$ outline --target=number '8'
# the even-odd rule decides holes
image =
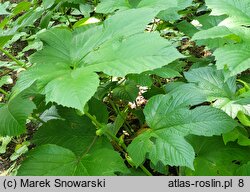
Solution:
[[[243,179],[239,179],[238,187],[239,185],[239,187],[243,187],[244,185],[244,180]]]

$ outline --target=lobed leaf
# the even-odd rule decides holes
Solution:
[[[125,76],[130,73],[138,73],[163,66],[179,58],[183,57],[170,43],[159,36],[159,34],[150,34],[144,32],[145,27],[156,14],[154,10],[149,8],[142,8],[137,10],[133,9],[118,13],[104,21],[103,25],[93,27],[87,30],[84,28],[79,28],[72,32],[66,29],[55,28],[47,31],[39,35],[44,44],[44,48],[32,55],[30,59],[34,66],[22,74],[15,88],[15,92],[19,92],[36,83],[41,93],[46,95],[46,102],[55,102],[61,105],[77,109],[83,112],[83,107],[96,91],[99,84],[99,79],[95,72],[103,72],[113,76]],[[131,18],[137,18],[136,20]]]
[[[197,135],[208,136],[219,135],[230,131],[237,126],[237,123],[225,113],[218,109],[207,106],[197,107],[191,110],[187,107],[194,102],[187,97],[180,96],[174,97],[170,95],[157,95],[149,100],[144,110],[146,121],[150,128],[134,139],[128,148],[129,154],[137,166],[145,160],[145,158],[149,159],[156,165],[160,161],[165,165],[186,166],[193,169],[194,152],[192,147],[186,142],[183,136],[190,135]],[[191,99],[193,95],[189,95]]]

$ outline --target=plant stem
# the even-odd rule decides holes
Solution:
[[[98,127],[96,128],[101,128],[102,126],[102,124],[98,122],[96,118],[87,112],[85,112],[85,115],[92,120],[92,121],[95,125],[96,126]]]
[[[248,84],[246,82],[239,79],[236,80],[241,83],[242,83],[247,90],[249,90],[250,88]]]
[[[123,143],[120,142],[119,138],[117,138],[114,134],[107,130],[105,130],[105,134],[106,134],[112,138],[117,144],[121,144],[120,145],[127,154],[127,146]],[[96,118],[87,112],[85,112],[85,115],[91,119],[94,124],[97,128],[101,128],[102,126],[103,125],[99,122],[98,122]],[[143,167],[145,166],[141,164],[139,167],[141,168],[143,172],[149,176],[151,176],[153,175],[149,172],[151,171],[148,171],[146,167]]]
[[[1,88],[0,87],[0,92],[4,94],[4,95],[8,95],[8,93],[4,90]]]
[[[131,130],[133,130],[131,126],[126,122],[126,119],[120,111],[119,109],[111,99],[109,97],[109,101],[112,107],[116,113],[116,114],[121,116],[123,118],[124,122],[124,126],[130,135],[131,134],[132,134]]]
[[[176,171],[178,171],[178,176],[184,176],[183,171],[184,173],[183,169],[184,168],[180,166],[179,168],[180,169]]]
[[[120,140],[113,134],[107,130],[104,132],[109,136],[115,141],[119,144],[121,145],[121,146],[124,150],[125,151],[127,152],[127,148],[125,144],[124,143],[120,143]]]
[[[64,11],[63,11],[67,20],[69,23],[69,28],[72,29],[73,29],[73,26],[67,14],[67,12],[65,8],[64,7]]]
[[[145,168],[147,167],[143,167],[145,166],[141,164],[139,167],[143,170],[143,172],[147,174],[149,176],[154,176]]]
[[[16,62],[17,65],[23,68],[27,69],[27,68],[25,63],[18,60],[11,54],[7,51],[4,49],[0,47],[0,51],[2,52],[11,59],[15,62]]]
[[[30,120],[34,120],[38,121],[43,124],[47,123],[40,118],[41,117],[35,116],[34,115],[29,117]]]
[[[98,0],[93,0],[94,7],[95,6],[97,6],[98,2]]]
[[[112,139],[118,143],[120,143],[120,140],[114,135],[108,131],[106,131],[104,132],[112,138]],[[139,167],[141,168],[143,172],[147,174],[148,176],[152,176],[152,173],[151,175],[150,170],[149,172],[145,166],[141,164]],[[123,151],[126,151],[127,154],[127,148],[125,144],[123,143],[121,143],[121,147],[125,150]]]

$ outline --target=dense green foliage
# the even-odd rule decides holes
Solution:
[[[23,160],[17,171],[17,175],[185,175],[249,175],[250,171],[250,127],[250,0],[211,0],[201,1],[181,0],[102,0],[98,1],[76,0],[65,1],[53,0],[35,0],[16,3],[7,2],[0,4],[0,13],[3,17],[0,26],[0,49],[9,59],[0,62],[0,91],[1,95],[0,112],[0,135],[1,147],[0,154],[4,152],[12,138],[25,138],[15,151],[23,150],[15,159],[24,153]],[[17,54],[13,47],[15,43],[23,42],[27,43]],[[17,76],[17,81],[12,82],[11,72]],[[36,127],[32,132],[28,131],[30,126]]]

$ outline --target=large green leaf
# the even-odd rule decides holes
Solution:
[[[4,136],[8,135],[9,136],[15,136],[20,135],[20,134],[25,132],[26,128],[26,121],[28,117],[32,112],[35,108],[35,106],[33,102],[28,98],[24,98],[22,94],[20,94],[12,99],[7,103],[3,106],[0,109],[0,135]]]
[[[72,150],[75,154],[80,155],[84,152],[87,147],[95,138],[95,128],[89,119],[85,116],[79,116],[74,109],[70,109],[61,107],[58,107],[58,115],[60,115],[63,120],[52,120],[41,126],[37,132],[36,132],[32,141],[37,145],[50,144],[55,144]],[[89,112],[96,117],[98,121],[105,123],[107,122],[105,110],[101,108],[96,106],[97,104],[102,105],[98,102],[94,102],[97,100],[92,98],[88,103],[90,110]],[[101,144],[105,147],[112,149],[111,145],[107,142],[103,141],[99,138],[95,144],[96,145]],[[97,107],[94,110],[93,107]]]
[[[150,99],[144,110],[146,121],[150,128],[145,131],[132,141],[128,148],[129,154],[137,166],[138,165],[143,162],[145,158],[149,159],[156,165],[159,160],[165,165],[168,164],[178,166],[186,166],[193,169],[194,152],[191,146],[187,143],[183,137],[190,134],[207,136],[218,135],[231,131],[238,124],[226,114],[220,110],[207,106],[197,107],[194,109],[190,110],[189,105],[194,102],[190,97],[184,97],[176,95],[176,97],[172,97],[171,95],[158,95]]]
[[[42,50],[32,55],[30,59],[33,64],[40,64],[38,65],[49,63],[54,64],[61,63],[66,64],[71,67],[74,63],[72,62],[73,58],[71,58],[70,51],[71,48],[72,34],[69,30],[65,29],[63,29],[55,28],[39,35],[38,36],[43,42],[44,46]]]
[[[37,63],[42,64],[50,62],[51,63],[67,63],[69,66],[76,67],[87,62],[82,59],[90,52],[99,49],[99,46],[105,42],[119,37],[127,37],[136,33],[143,32],[146,26],[155,15],[155,12],[151,9],[144,8],[146,9],[134,10],[129,10],[125,12],[118,13],[104,21],[103,25],[94,27],[86,31],[84,28],[75,30],[73,33],[66,29],[55,28],[39,35],[40,39],[44,42],[45,45],[43,50],[38,52],[31,57],[31,63]],[[138,18],[135,20],[131,19],[133,18]]]
[[[226,23],[230,23],[230,25],[236,25],[234,24],[241,25],[249,25],[250,23],[250,1],[248,0],[219,0],[221,1],[213,0],[206,0],[206,5],[210,8],[212,9],[212,15],[225,15],[223,14],[229,15],[229,18],[224,21]]]
[[[99,137],[95,135],[95,129],[87,117],[73,116],[68,120],[63,121],[59,120],[52,120],[40,127],[33,140],[33,141],[38,147],[30,152],[18,171],[18,175],[93,175],[115,175],[116,172],[121,172],[126,173],[127,169],[123,162],[123,161],[118,152],[115,152],[110,143],[104,138]]]
[[[102,0],[101,3],[99,3],[96,9],[97,12],[102,13],[111,13],[118,9],[121,10],[125,10],[135,8],[141,8],[146,7],[155,9],[158,12],[165,9],[172,7],[177,7],[177,1],[175,0],[153,0],[155,1],[149,0],[138,0],[134,1],[120,0]]]
[[[158,11],[166,9],[172,7],[176,7],[177,5],[177,1],[175,0],[153,0],[155,1],[149,0],[141,0],[137,7],[139,8],[144,7],[151,7],[157,10]]]
[[[88,108],[89,108],[88,110],[90,114],[95,116],[97,120],[101,123],[107,124],[109,119],[109,113],[107,107],[102,101],[103,100],[97,100],[96,98],[92,98],[88,103]]]
[[[43,0],[42,3],[45,9],[47,9],[51,7],[55,2],[55,0]]]
[[[195,170],[186,169],[185,172],[186,175],[201,176],[216,176],[214,175],[221,176],[230,176],[235,175],[238,168],[246,163],[250,160],[249,153],[249,147],[241,147],[233,143],[229,144],[226,147],[225,145],[220,137],[210,137],[206,138],[204,137],[190,136],[188,139],[193,146],[197,155],[194,162],[194,166]]]
[[[128,80],[135,82],[136,84],[137,85],[150,87],[153,83],[153,81],[149,74],[146,73],[148,72],[143,72],[145,73],[137,74],[131,74],[127,75]]]
[[[123,11],[124,10],[133,9],[148,8],[152,8],[158,13],[157,17],[164,20],[168,21],[169,20],[176,20],[180,18],[181,17],[178,13],[178,11],[183,9],[191,5],[192,4],[192,0],[103,0],[96,6],[96,11],[100,13],[111,13],[117,10]]]
[[[175,60],[183,56],[168,42],[159,36],[159,34],[150,34],[144,32],[145,27],[156,14],[154,10],[149,8],[134,9],[118,13],[104,21],[103,25],[93,27],[87,30],[84,28],[79,28],[72,32],[66,29],[55,28],[47,31],[39,35],[44,44],[44,48],[31,56],[30,61],[35,65],[22,74],[15,88],[15,92],[19,92],[36,83],[41,93],[46,95],[46,102],[55,102],[61,105],[77,109],[83,112],[83,107],[96,91],[99,83],[99,79],[95,72],[102,71],[113,76],[124,76],[130,73],[140,73],[147,70],[158,68]]]
[[[235,33],[235,30],[230,29],[225,26],[216,26],[206,30],[202,30],[198,32],[193,35],[192,39],[196,41],[198,45],[205,45],[209,48],[211,49],[215,48],[222,47],[227,44],[232,44],[236,42],[238,42],[242,39]]]
[[[250,47],[248,41],[247,43],[243,43],[234,45],[228,45],[217,49],[214,53],[217,62],[216,64],[218,69],[224,69],[224,67],[228,69],[229,71],[228,77],[236,75],[250,68],[249,66],[250,58]]]
[[[51,144],[47,144],[36,148],[28,154],[28,158],[24,161],[18,171],[18,176],[25,176],[29,175],[38,176],[82,176],[82,175],[89,176],[101,176],[116,175],[113,173],[126,170],[125,165],[123,165],[121,160],[119,154],[113,151],[106,149],[102,149],[94,151],[90,154],[85,155],[79,159],[73,152],[65,148],[55,145]]]
[[[15,93],[23,90],[30,86],[35,82],[42,93],[46,94],[46,102],[55,102],[64,106],[75,108],[83,112],[83,108],[86,103],[94,94],[99,84],[99,78],[95,73],[86,71],[79,68],[74,70],[70,69],[70,67],[62,63],[58,63],[53,65],[49,64],[36,65],[29,70],[23,73],[14,89]]]
[[[139,88],[138,88],[136,83],[133,81],[128,81],[123,85],[121,85],[117,87],[114,89],[113,90],[113,96],[118,99],[121,99],[127,101],[135,101],[137,96],[138,96],[139,90]]]
[[[92,69],[97,71],[101,70],[110,75],[117,76],[124,76],[130,73],[140,73],[152,69],[159,68],[172,62],[179,58],[183,57],[171,44],[162,38],[156,33],[142,33],[130,37],[126,39],[116,39],[111,42],[106,43],[97,50],[91,53],[86,56],[86,61]],[[151,46],[145,46],[145,44],[149,45]]]
[[[106,144],[100,139],[97,140],[97,138],[95,134],[95,128],[91,123],[86,117],[78,117],[77,122],[75,121],[72,122],[67,120],[61,121],[63,120],[52,120],[47,122],[47,123],[40,127],[38,131],[36,132],[34,137],[32,141],[38,146],[46,144],[54,144],[68,149],[75,153],[77,156],[81,156],[92,142],[93,141],[95,140],[95,145],[100,145],[101,143]],[[107,145],[109,149],[113,148],[111,146]]]

